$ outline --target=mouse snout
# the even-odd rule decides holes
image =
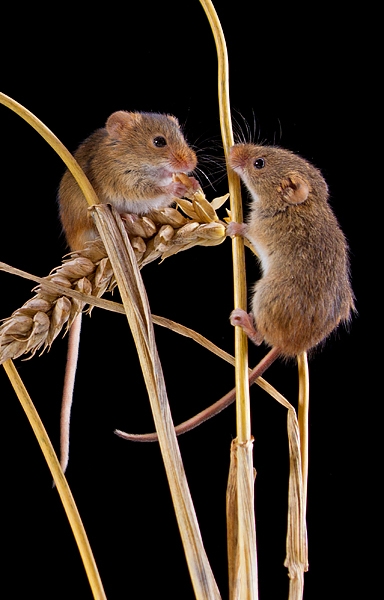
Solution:
[[[239,174],[241,174],[245,168],[247,161],[249,157],[247,150],[247,145],[243,144],[236,144],[230,148],[228,158],[228,162],[230,167]]]
[[[197,159],[196,155],[193,150],[189,150],[191,151],[180,153],[175,153],[171,158],[170,164],[171,164],[172,171],[177,172],[189,173],[193,171],[196,167],[197,163]]]

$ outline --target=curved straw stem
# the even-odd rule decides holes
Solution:
[[[93,555],[87,538],[86,533],[69,487],[61,469],[49,438],[28,394],[12,362],[6,360],[4,367],[21,402],[41,447],[52,474],[77,543],[83,562],[95,599],[102,599],[106,598]],[[23,106],[4,94],[0,92],[0,102],[15,112],[32,126],[53,148],[59,155],[75,177],[85,196],[89,205],[98,204],[98,199],[91,185],[76,161],[60,141],[42,122]]]
[[[81,555],[83,562],[95,600],[106,600],[106,597],[97,568],[85,531],[73,497],[54,450],[46,431],[28,393],[14,365],[12,360],[7,360],[3,364],[5,370],[30,423],[51,472],[69,521]]]
[[[81,189],[87,201],[90,206],[100,203],[90,183],[75,159],[72,155],[48,127],[45,126],[36,116],[23,106],[8,96],[0,92],[0,102],[15,112],[37,131],[62,159],[75,178]]]

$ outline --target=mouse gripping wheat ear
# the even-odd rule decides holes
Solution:
[[[186,175],[180,173],[173,176],[174,181],[180,181],[186,186],[188,190],[183,199],[179,198],[174,199],[178,207],[182,212],[172,207],[168,207],[150,212],[146,217],[129,216],[129,220],[125,220],[125,225],[135,252],[138,264],[141,267],[158,258],[162,260],[181,251],[189,249],[197,245],[210,246],[221,244],[226,238],[226,223],[219,219],[216,211],[228,200],[229,194],[216,198],[211,203],[207,200],[201,188],[194,190],[189,179]],[[149,226],[153,228],[154,235],[140,236],[134,227],[138,227],[145,222],[149,222]],[[142,252],[138,248],[137,244],[141,244]]]
[[[0,328],[0,364],[8,359],[14,359],[25,354],[33,356],[38,352],[49,350],[53,342],[65,326],[65,332],[70,328],[76,317],[85,308],[85,303],[80,294],[74,297],[67,292],[79,292],[99,298],[107,291],[112,291],[117,284],[104,246],[100,239],[88,243],[83,251],[69,253],[60,266],[55,268],[34,290],[36,294],[10,316],[2,321]],[[228,199],[228,194],[209,203],[200,189],[189,194],[189,199],[175,199],[186,216],[176,209],[170,207],[154,211],[144,218],[131,213],[123,215],[123,222],[133,248],[137,262],[140,268],[157,259],[164,260],[168,257],[197,245],[212,246],[222,243],[226,238],[226,224],[218,218],[216,211]],[[55,291],[55,287],[49,286],[50,283],[60,287],[61,291]],[[0,265],[0,269],[13,271],[5,265]]]

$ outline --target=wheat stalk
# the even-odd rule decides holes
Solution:
[[[238,445],[236,452],[231,452],[231,461],[236,455],[236,461],[230,466],[230,487],[232,492],[228,501],[236,504],[228,513],[236,516],[235,523],[226,525],[237,531],[236,536],[228,536],[228,553],[230,578],[231,600],[238,598],[242,600],[258,600],[256,537],[256,527],[254,513],[254,475],[252,463],[252,443],[250,417],[250,403],[248,377],[248,343],[246,335],[241,328],[235,327],[235,363],[237,437],[234,443]],[[228,64],[228,55],[223,30],[211,0],[200,0],[210,24],[215,41],[218,59],[218,94],[221,129],[225,158],[234,142],[230,112]],[[234,307],[247,310],[247,298],[244,242],[238,235],[232,239],[234,287]],[[243,219],[239,177],[228,168],[228,180],[231,204],[231,215],[233,220],[241,223]]]
[[[106,600],[106,597],[95,561],[78,511],[73,497],[50,440],[28,393],[11,359],[4,362],[4,368],[7,374],[31,425],[43,453],[49,466],[69,521],[80,552],[95,600]]]

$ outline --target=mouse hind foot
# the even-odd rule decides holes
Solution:
[[[259,333],[255,327],[254,319],[252,313],[248,313],[242,309],[238,308],[233,310],[230,316],[230,321],[233,326],[240,326],[249,338],[254,344],[259,345],[263,342],[263,336]]]

